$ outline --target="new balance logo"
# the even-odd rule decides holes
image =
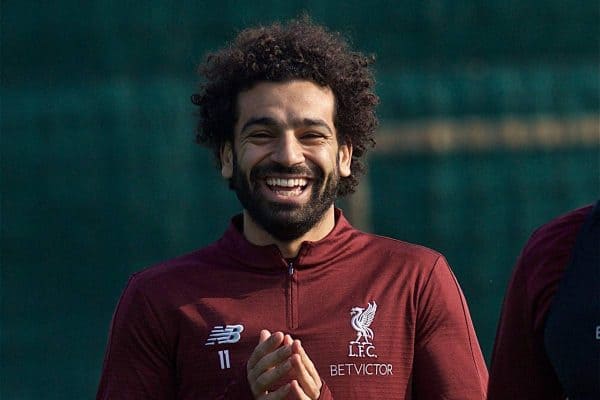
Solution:
[[[239,324],[237,325],[215,326],[212,330],[207,341],[204,345],[224,344],[228,344],[235,343],[239,341],[241,337],[241,333],[244,329],[243,325]]]

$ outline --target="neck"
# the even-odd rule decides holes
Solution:
[[[244,209],[243,215],[243,231],[244,235],[248,241],[256,245],[262,246],[274,244],[278,247],[281,253],[284,258],[293,258],[297,256],[303,242],[308,241],[317,241],[323,238],[331,232],[335,225],[335,213],[333,204],[326,212],[321,220],[307,232],[299,238],[289,241],[281,241],[270,235],[267,231],[257,224],[254,221]]]

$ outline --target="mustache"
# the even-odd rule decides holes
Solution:
[[[302,165],[286,166],[275,163],[269,163],[271,164],[257,165],[251,169],[250,178],[252,180],[262,179],[268,176],[276,174],[301,175],[313,179],[319,180],[323,178],[323,171],[315,165]]]

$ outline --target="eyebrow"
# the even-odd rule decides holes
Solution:
[[[255,125],[259,125],[273,127],[277,127],[283,125],[273,118],[269,117],[253,117],[248,120],[242,127],[240,132],[243,132],[250,127]],[[330,127],[324,120],[320,119],[306,118],[301,119],[296,119],[292,120],[292,127],[305,126],[313,126],[322,127],[326,129],[331,134],[333,134]]]

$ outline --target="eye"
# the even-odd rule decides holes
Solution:
[[[316,131],[309,131],[304,133],[303,133],[301,137],[304,140],[316,140],[324,138],[324,134],[321,133]]]
[[[249,134],[248,137],[251,140],[266,140],[271,138],[274,136],[271,132],[262,130],[260,131],[256,131]]]

